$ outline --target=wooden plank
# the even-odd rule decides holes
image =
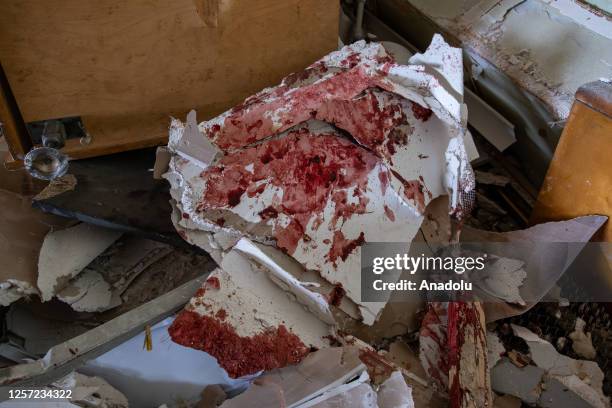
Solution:
[[[65,151],[73,157],[84,157],[157,144],[165,141],[170,114],[183,118],[190,109],[197,109],[200,121],[215,116],[262,88],[277,83],[284,75],[302,69],[337,46],[339,3],[327,0],[173,0],[132,0],[128,2],[115,0],[0,0],[0,59],[26,122],[69,116],[82,116],[93,142],[86,147],[71,141]]]
[[[11,90],[3,69],[1,64],[0,67],[0,136],[4,136],[7,142],[11,159],[22,159],[32,146],[28,133]]]
[[[612,159],[612,117],[597,111],[577,100],[573,106],[567,123],[555,152],[532,215],[531,222],[535,223],[567,219],[584,215],[598,214],[612,217]],[[606,242],[612,242],[612,223],[608,220],[599,236],[594,239]]]

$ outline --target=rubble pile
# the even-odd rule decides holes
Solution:
[[[88,351],[74,348],[78,337],[98,346],[110,323],[120,324],[124,334],[143,330],[143,351],[157,351],[161,344],[188,359],[214,359],[230,384],[248,384],[246,391],[236,395],[218,384],[206,387],[190,405],[200,407],[430,407],[609,406],[609,386],[597,351],[607,340],[609,317],[599,319],[593,331],[588,313],[572,313],[571,325],[558,323],[570,309],[556,284],[579,254],[560,246],[541,247],[541,241],[585,245],[608,219],[595,215],[529,226],[533,192],[488,143],[468,130],[464,93],[462,52],[436,34],[427,50],[401,63],[380,43],[359,41],[332,53],[215,118],[199,123],[193,110],[184,122],[172,119],[167,147],[159,148],[153,174],[170,185],[172,227],[191,248],[178,249],[169,244],[82,222],[59,221],[27,208],[32,235],[24,238],[20,218],[0,216],[19,239],[0,247],[2,256],[14,252],[20,261],[16,272],[1,274],[0,303],[6,307],[7,341],[0,344],[0,355],[19,369],[3,372],[4,384],[47,372],[50,366],[68,365]],[[441,298],[432,290],[410,299],[387,291],[375,302],[364,296],[363,263],[365,248],[374,243],[397,244],[423,258],[451,252],[453,256],[483,255],[485,269],[465,274],[475,296]],[[128,398],[101,378],[74,372],[46,387],[51,390],[77,389],[77,406],[127,406]],[[39,197],[54,197],[76,189],[80,180],[71,175],[53,182]],[[27,199],[0,189],[0,204],[12,214],[22,210]],[[45,326],[42,304],[70,317]],[[543,328],[528,322],[533,313],[544,313],[556,323]],[[48,339],[36,340],[31,327],[47,327]],[[390,283],[398,283],[415,272],[404,270]],[[152,324],[180,309],[177,315],[151,328]],[[476,249],[465,249],[468,243],[483,244]]]

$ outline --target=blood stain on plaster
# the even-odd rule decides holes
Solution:
[[[178,316],[168,330],[171,338],[175,343],[188,347],[204,351],[216,358],[220,366],[226,370],[231,378],[237,378],[264,370],[269,370],[299,363],[311,350],[299,338],[283,325],[269,329],[249,337],[240,337],[231,325],[217,318],[198,314],[192,311],[184,310]]]

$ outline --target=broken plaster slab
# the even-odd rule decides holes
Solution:
[[[365,242],[383,241],[410,242],[419,228],[424,210],[429,201],[440,195],[449,194],[451,211],[460,218],[469,208],[469,203],[462,202],[463,194],[475,187],[464,144],[466,112],[462,102],[462,62],[459,50],[448,47],[438,35],[427,53],[413,56],[411,65],[399,65],[377,44],[356,43],[325,57],[307,69],[302,76],[292,75],[275,88],[269,88],[246,100],[244,104],[200,125],[200,131],[226,154],[203,170],[201,161],[186,160],[185,152],[179,153],[172,159],[167,177],[173,186],[171,192],[183,216],[199,231],[214,232],[221,230],[248,236],[255,241],[279,246],[310,270],[319,270],[328,281],[341,284],[348,297],[360,306],[364,323],[373,324],[385,302],[366,304],[359,301],[359,281],[351,278],[351,270],[358,270],[359,246]],[[304,171],[294,167],[303,162],[292,157],[310,157],[332,177],[327,184],[334,184],[304,197],[297,196],[290,177]],[[174,121],[170,133],[169,147],[176,149],[188,127]],[[355,163],[334,163],[332,152],[347,149],[351,160],[357,157],[367,165],[365,171]],[[328,122],[349,132],[355,140],[348,141],[332,128],[318,121]],[[377,116],[382,126],[364,126],[370,113]],[[311,178],[297,181],[297,185],[316,183],[316,168]],[[320,191],[324,194],[317,208],[309,209],[311,199],[319,200]],[[330,158],[320,162],[321,157],[315,145]],[[446,63],[442,70],[437,62],[442,58]],[[343,169],[339,173],[332,167],[338,164]],[[292,204],[301,208],[288,211]]]
[[[568,116],[575,92],[584,83],[609,76],[612,59],[612,30],[608,17],[588,11],[572,0],[551,0],[535,1],[513,0],[450,0],[432,3],[426,0],[406,0],[460,40],[469,53],[478,54],[491,62],[520,85],[544,101],[552,112],[556,120],[565,120]]]
[[[308,354],[310,347],[323,348],[330,342],[326,338],[331,334],[330,327],[289,297],[287,293],[270,280],[264,272],[253,269],[248,259],[234,249],[225,255],[220,268],[215,270],[177,318],[169,330],[172,340],[178,344],[204,351],[215,357],[232,378],[255,374],[262,370],[277,368],[301,361]]]
[[[42,301],[48,301],[91,262],[121,236],[121,232],[82,223],[75,226],[57,231],[49,232],[46,236],[40,250],[38,261],[38,276],[37,285],[41,293]]]

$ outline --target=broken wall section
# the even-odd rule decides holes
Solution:
[[[599,15],[571,0],[445,0],[433,2],[426,0],[382,0],[382,5],[400,9],[407,3],[430,18],[443,29],[458,38],[467,49],[487,59],[521,86],[545,102],[555,119],[561,121],[567,118],[576,90],[585,83],[612,76],[612,26],[609,16]]]

